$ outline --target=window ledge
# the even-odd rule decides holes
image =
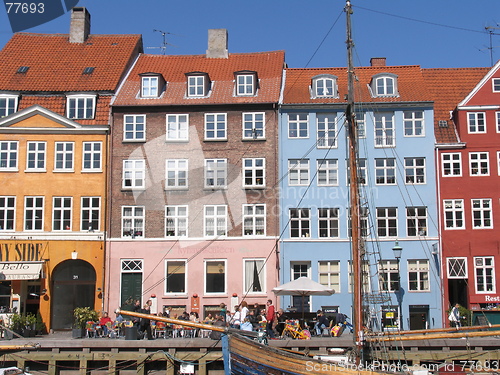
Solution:
[[[51,172],[56,173],[73,173],[75,172],[74,169],[70,169],[72,170],[54,170]]]
[[[45,173],[48,171],[45,169],[26,169],[25,168],[24,173]]]
[[[254,141],[259,142],[267,141],[267,138],[265,137],[261,138],[242,138],[242,141],[245,142],[250,142]]]

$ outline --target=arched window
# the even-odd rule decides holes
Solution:
[[[311,98],[334,98],[338,97],[337,86],[337,77],[332,75],[324,74],[313,77],[312,82]]]
[[[397,81],[397,77],[395,74],[387,73],[383,73],[373,76],[370,88],[373,97],[394,96],[398,96]]]

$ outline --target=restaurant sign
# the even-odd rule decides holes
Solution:
[[[475,294],[477,295],[471,295],[470,298],[470,302],[473,303],[500,303],[500,295],[493,295],[489,294],[479,295]]]
[[[35,280],[40,278],[40,272],[42,268],[43,262],[0,262],[0,280]]]

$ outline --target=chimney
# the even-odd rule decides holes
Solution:
[[[70,28],[70,32],[69,39],[70,43],[84,43],[90,33],[90,14],[85,7],[73,7],[71,15]]]
[[[228,58],[228,34],[227,29],[208,29],[208,48],[206,52],[206,58]]]
[[[370,61],[372,67],[379,66],[386,66],[386,58],[384,57],[374,57],[376,58],[371,58]]]

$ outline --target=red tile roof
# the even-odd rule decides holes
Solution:
[[[119,92],[113,105],[121,106],[134,105],[156,106],[161,105],[190,105],[256,103],[269,103],[278,102],[280,93],[284,63],[284,51],[274,51],[272,52],[229,54],[229,58],[208,58],[204,55],[181,55],[175,56],[153,55],[141,55]],[[212,82],[212,91],[208,97],[198,98],[186,98],[186,72],[206,72]],[[160,97],[152,99],[144,98],[139,98],[141,80],[139,74],[151,72],[160,73],[167,82],[167,87]],[[234,73],[242,70],[256,71],[259,81],[259,87],[258,94],[250,97],[246,96],[239,97],[234,95]]]

